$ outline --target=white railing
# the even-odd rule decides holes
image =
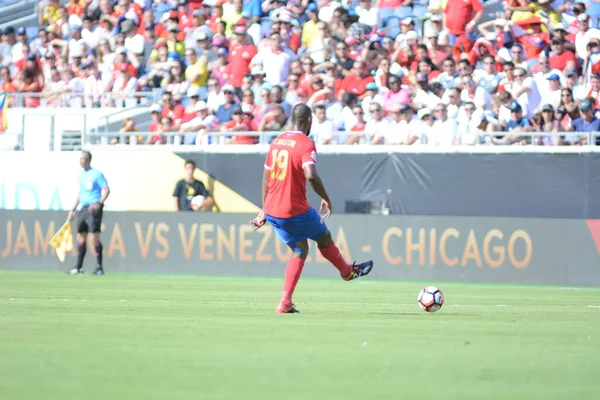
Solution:
[[[108,92],[98,96],[85,95],[82,93],[67,93],[56,95],[52,100],[47,99],[52,96],[45,93],[13,92],[8,93],[9,107],[15,107],[36,108],[40,107],[49,108],[62,108],[66,107],[73,108],[79,108],[83,107],[90,108],[103,108],[107,107],[128,108],[140,106],[147,107],[151,105],[157,99],[160,94],[155,90],[150,92],[137,92],[126,95],[116,93]]]
[[[430,145],[421,140],[412,145],[372,144],[373,135],[365,132],[346,132],[333,132],[334,135],[344,137],[357,136],[361,137],[360,143],[355,145],[336,144],[318,145],[320,151],[350,153],[378,153],[384,151],[390,151],[424,153],[452,152],[471,153],[521,153],[525,152],[562,153],[600,152],[600,146],[594,145],[600,137],[600,133],[594,132],[577,133],[573,132],[554,132],[550,133],[532,132],[523,133],[503,132],[480,132],[480,144],[474,145]],[[195,133],[189,132],[181,134],[177,132],[115,132],[89,133],[83,145],[90,148],[127,149],[134,147],[141,149],[173,148],[180,150],[193,151],[249,153],[266,151],[271,140],[282,132],[270,131],[268,132],[217,132]],[[590,145],[540,145],[537,140],[541,137],[549,137],[557,139],[566,135],[584,137]],[[257,138],[257,144],[236,144],[232,137],[252,137]],[[166,143],[158,145],[146,144],[147,138],[153,135],[159,135],[166,139]],[[495,137],[519,136],[520,140],[512,145],[503,144],[501,139]],[[310,137],[317,143],[322,143],[318,134]],[[187,140],[192,141],[196,144],[185,144]],[[131,140],[131,136],[135,136],[138,140]]]

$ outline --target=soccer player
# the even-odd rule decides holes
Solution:
[[[97,275],[103,275],[102,256],[103,248],[99,238],[101,228],[103,209],[104,204],[110,193],[108,184],[103,174],[98,170],[91,168],[92,154],[87,151],[82,151],[80,158],[80,164],[82,168],[79,177],[79,192],[73,207],[68,214],[68,219],[71,220],[75,217],[75,212],[79,204],[83,205],[78,214],[77,229],[78,257],[77,264],[70,272],[72,275],[83,274],[82,264],[87,250],[87,237],[93,242],[97,260],[96,268],[93,273]]]
[[[276,313],[298,313],[292,302],[292,295],[299,279],[308,253],[308,239],[316,240],[320,253],[337,268],[344,280],[349,281],[368,274],[373,266],[373,261],[368,261],[358,265],[346,263],[334,242],[323,220],[330,216],[332,211],[331,201],[316,168],[316,146],[308,137],[312,123],[312,113],[310,108],[304,104],[297,104],[292,110],[291,121],[294,130],[282,134],[272,141],[266,158],[262,186],[262,196],[263,208],[256,218],[249,222],[257,229],[263,226],[267,221],[272,225],[280,240],[288,245],[294,252],[286,268],[283,293]],[[310,205],[306,197],[306,180],[322,199],[319,211],[326,210],[323,217]]]

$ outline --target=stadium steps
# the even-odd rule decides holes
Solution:
[[[115,133],[119,132],[123,125],[123,123],[126,119],[131,118],[135,121],[136,129],[140,132],[147,132],[149,129],[151,121],[150,114],[150,107],[137,107],[117,115],[111,116],[108,124],[104,123],[99,123],[98,128],[98,132],[101,133],[106,132]],[[114,135],[110,136],[114,138]]]
[[[0,28],[5,28],[11,26],[16,29],[19,27],[37,27],[37,1],[29,0],[22,0],[18,1],[0,1]]]

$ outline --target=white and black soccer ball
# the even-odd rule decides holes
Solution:
[[[202,206],[205,200],[205,197],[201,195],[200,195],[193,197],[191,201],[191,207],[194,211],[198,211]]]
[[[418,297],[418,304],[424,311],[429,312],[435,312],[439,310],[442,306],[444,302],[444,296],[440,289],[434,286],[427,286],[420,291]]]

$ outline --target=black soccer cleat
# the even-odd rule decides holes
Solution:
[[[346,277],[342,276],[343,280],[350,281],[356,279],[360,277],[368,275],[371,271],[373,267],[373,261],[369,260],[369,261],[356,265],[356,262],[353,263],[351,273]]]
[[[289,307],[285,307],[280,304],[277,309],[276,312],[276,313],[280,314],[293,313],[300,313],[300,311],[296,309],[294,304],[293,304],[288,308]]]
[[[94,275],[104,275],[104,271],[102,267],[103,266],[98,265],[94,271],[93,272]]]

